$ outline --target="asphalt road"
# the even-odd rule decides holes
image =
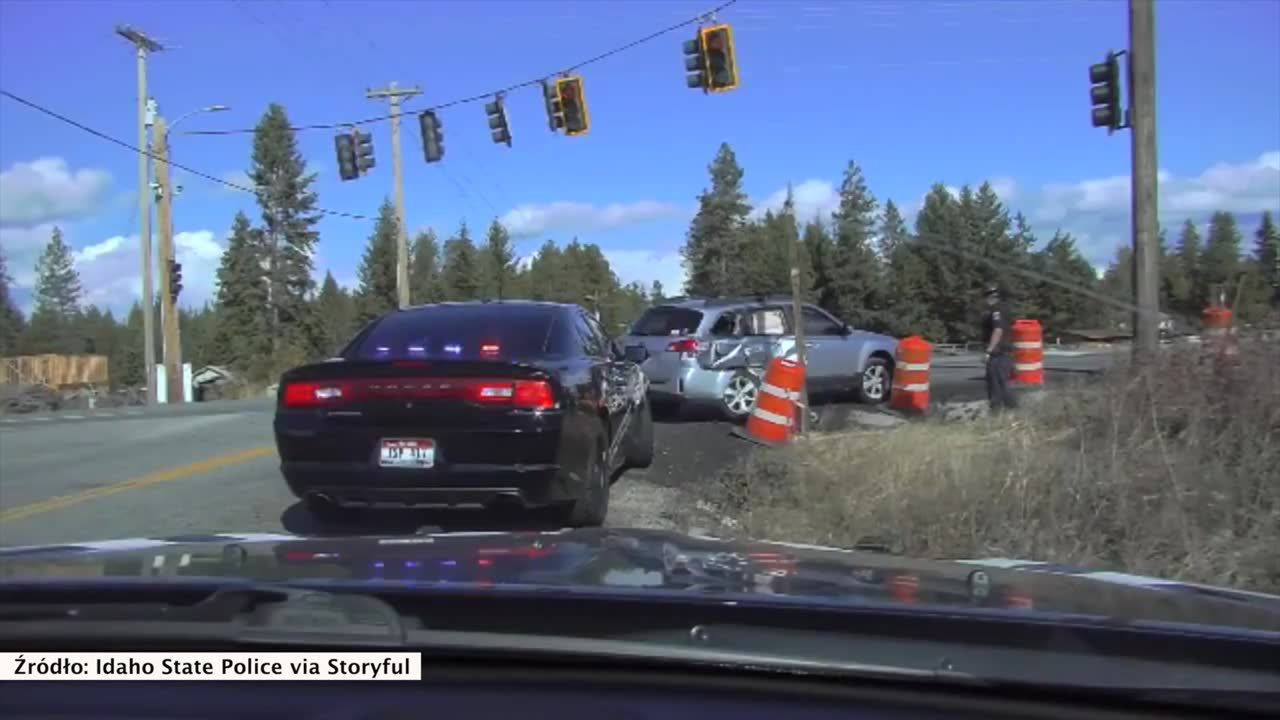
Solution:
[[[191,405],[0,417],[0,545],[46,544],[134,537],[226,532],[289,532],[303,534],[342,532],[410,532],[427,523],[446,527],[507,527],[529,521],[460,516],[380,515],[347,528],[321,527],[289,493],[279,475],[271,431],[273,403],[269,400],[211,402]],[[657,522],[645,509],[654,502],[644,492],[680,489],[714,476],[724,465],[751,446],[729,435],[730,425],[704,416],[687,414],[656,425],[657,455],[651,469],[627,472],[615,486],[610,524],[636,525]],[[983,398],[981,359],[969,356],[935,358],[931,389],[935,401],[948,402]],[[1096,372],[1106,364],[1105,355],[1047,355],[1048,386],[1076,374]]]

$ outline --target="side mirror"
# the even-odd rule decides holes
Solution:
[[[850,325],[846,323],[841,323],[841,335],[848,336],[854,332],[854,328]]]
[[[623,356],[627,361],[637,364],[643,363],[649,356],[646,348],[642,345],[627,346],[624,351]]]

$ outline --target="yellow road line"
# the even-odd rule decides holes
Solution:
[[[20,520],[62,509],[88,501],[210,472],[226,467],[272,455],[276,452],[275,447],[267,446],[222,455],[191,464],[162,470],[121,482],[66,495],[58,496],[9,510],[0,511],[0,523]]]

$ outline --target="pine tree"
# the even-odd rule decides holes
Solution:
[[[1225,294],[1227,303],[1231,303],[1241,269],[1240,259],[1242,248],[1242,239],[1234,217],[1231,213],[1219,211],[1212,215],[1207,239],[1201,259],[1204,285],[1216,302],[1219,291]]]
[[[0,248],[0,356],[13,355],[18,353],[18,341],[25,331],[25,319],[10,294],[10,284],[12,280],[7,271],[6,263],[2,248]]]
[[[426,304],[437,303],[444,299],[444,294],[440,279],[440,251],[435,233],[429,229],[417,234],[412,245],[410,268],[410,294],[412,304]]]
[[[477,300],[481,286],[480,264],[477,250],[470,236],[466,223],[462,222],[457,234],[446,242],[444,250],[444,259],[441,278],[447,300]]]
[[[1116,258],[1108,268],[1099,284],[1099,289],[1102,294],[1118,302],[1107,304],[1099,316],[1103,321],[1099,323],[1091,323],[1091,325],[1103,325],[1109,328],[1124,328],[1132,330],[1132,313],[1121,309],[1120,304],[1132,306],[1134,297],[1133,274],[1133,251],[1128,245],[1121,245],[1117,250]]]
[[[308,300],[314,288],[312,257],[319,237],[316,227],[320,217],[316,210],[317,197],[312,188],[316,175],[307,171],[305,160],[298,149],[295,134],[284,108],[272,102],[255,128],[250,176],[255,186],[263,224],[261,236],[265,254],[268,297],[266,305],[267,325],[266,329],[273,353],[280,353],[288,345],[291,353],[318,352],[319,337],[318,324]]]
[[[953,251],[966,246],[965,238],[968,234],[963,226],[961,204],[942,183],[937,183],[930,190],[916,219],[917,252],[925,268],[926,280],[920,291],[932,316],[941,326],[937,341],[967,342],[973,339],[971,311],[976,301],[969,293],[975,277],[972,261],[967,261],[965,256]]]
[[[509,233],[503,225],[495,218],[488,229],[483,256],[484,260],[482,264],[485,284],[484,293],[487,298],[501,300],[510,298],[516,273],[514,264],[515,254]]]
[[[395,207],[389,199],[385,199],[379,210],[379,214],[358,270],[359,287],[356,293],[357,323],[364,324],[398,307],[398,298],[396,282],[397,244],[399,228]]]
[[[551,301],[558,300],[560,291],[565,287],[563,254],[557,245],[551,240],[546,240],[536,254],[528,270],[526,280],[529,290],[529,297],[534,300]]]
[[[72,249],[64,242],[61,230],[55,226],[48,244],[36,264],[35,304],[24,344],[28,353],[54,353],[73,354],[83,352],[76,328],[83,291],[78,273],[75,269]]]
[[[110,383],[113,388],[139,388],[145,384],[143,341],[144,325],[142,306],[135,301],[128,314],[125,323],[118,328],[116,341],[109,362],[109,371]]]
[[[329,356],[335,355],[351,338],[357,328],[353,300],[337,283],[331,272],[327,271],[316,300],[317,312],[321,320],[324,334],[325,354]]]
[[[857,327],[878,327],[880,316],[876,309],[882,295],[880,263],[873,244],[878,204],[868,187],[859,166],[852,160],[847,164],[841,184],[839,206],[832,215],[832,232],[834,240],[834,261],[830,270],[830,285],[818,288],[819,302],[826,308]]]
[[[1044,248],[1035,255],[1033,266],[1037,271],[1058,282],[1041,282],[1030,288],[1035,300],[1036,315],[1042,324],[1045,336],[1050,337],[1071,329],[1077,329],[1090,325],[1096,316],[1097,308],[1090,295],[1097,285],[1096,274],[1092,266],[1080,253],[1073,238],[1068,234],[1058,231]]]
[[[649,302],[654,305],[662,303],[665,300],[663,284],[658,280],[654,280],[649,293]]]
[[[260,363],[272,351],[267,326],[268,319],[263,310],[268,298],[267,278],[262,253],[261,231],[253,229],[244,213],[240,212],[235,216],[227,248],[222,257],[217,276],[213,350],[210,354],[210,361],[243,372]],[[253,368],[265,373],[267,368]]]
[[[832,287],[832,276],[835,259],[835,251],[834,242],[821,218],[815,218],[806,224],[802,236],[802,242],[809,267],[809,275],[802,283],[808,299],[821,305],[823,300],[823,288]],[[826,309],[838,312],[838,309],[823,305]]]
[[[1201,257],[1202,251],[1200,234],[1195,224],[1189,219],[1184,222],[1174,252],[1181,270],[1180,277],[1181,282],[1173,291],[1179,302],[1179,311],[1184,314],[1198,317],[1207,298],[1207,291],[1202,270]]]
[[[687,272],[686,290],[690,295],[725,296],[739,293],[744,280],[743,229],[751,209],[742,187],[743,173],[729,144],[723,142],[708,169],[711,179],[711,187],[700,194],[698,210],[690,225],[682,253]]]
[[[926,290],[927,276],[926,269],[898,208],[890,199],[885,204],[879,233],[882,252],[885,256],[886,276],[885,280],[887,317],[886,322],[888,330],[898,337],[917,335],[928,338],[938,338],[943,331],[943,327],[930,311]]]
[[[1255,234],[1256,241],[1254,252],[1254,256],[1258,264],[1261,278],[1266,287],[1270,288],[1280,298],[1280,228],[1274,223],[1271,212],[1267,211],[1262,214],[1260,224]]]

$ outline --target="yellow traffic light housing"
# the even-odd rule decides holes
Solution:
[[[740,83],[732,30],[728,23],[699,29],[699,47],[703,59],[704,87],[706,91],[715,93],[726,92],[737,89]]]
[[[563,118],[563,128],[567,136],[575,136],[587,134],[590,128],[590,118],[581,76],[574,75],[557,79],[555,85],[556,99],[558,100],[560,113]]]

